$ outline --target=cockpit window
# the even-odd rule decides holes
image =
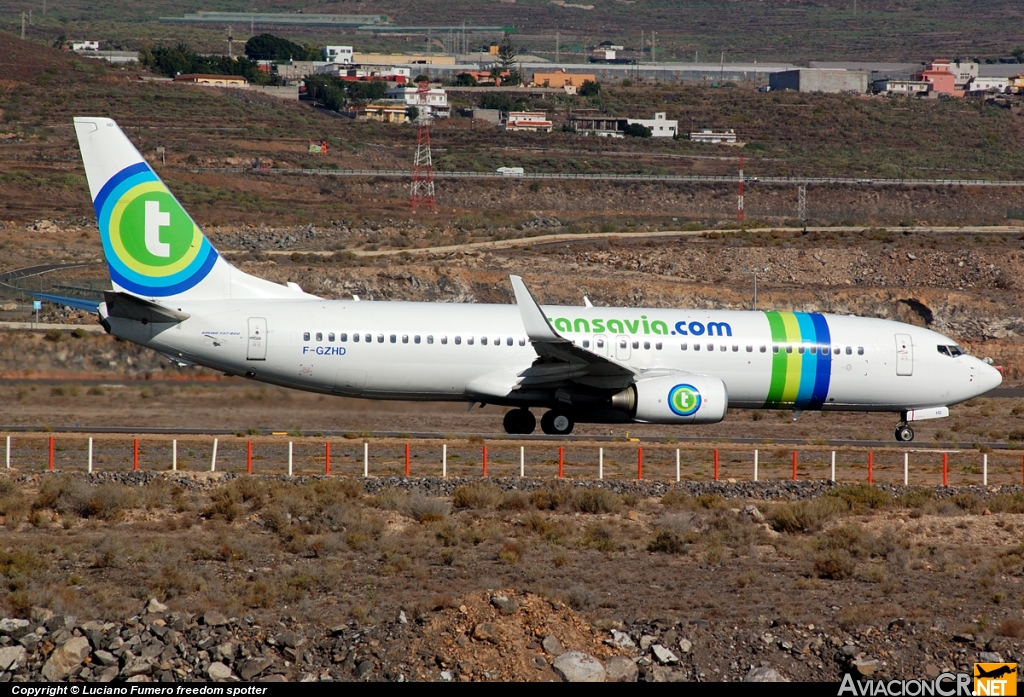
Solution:
[[[960,347],[956,345],[938,345],[937,348],[940,354],[952,357],[957,357],[965,354],[964,350]]]

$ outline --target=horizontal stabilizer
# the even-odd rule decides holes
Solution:
[[[96,314],[98,314],[98,310],[99,302],[78,298],[65,297],[43,293],[28,293],[32,297],[41,300]]]
[[[190,315],[126,293],[108,291],[104,293],[106,301],[106,313],[108,317],[120,318],[139,321],[144,324],[153,323],[177,323],[188,319]]]

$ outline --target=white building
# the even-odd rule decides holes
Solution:
[[[387,91],[387,98],[402,100],[406,106],[415,106],[422,111],[426,106],[432,118],[446,118],[451,115],[446,92],[443,88],[431,88],[423,95],[419,94],[418,88],[412,87],[397,87]]]
[[[626,119],[628,124],[639,124],[651,130],[652,137],[675,137],[678,133],[678,120],[667,120],[665,112],[656,112],[653,119]]]
[[[690,141],[712,144],[729,144],[731,145],[736,143],[736,136],[734,130],[715,131],[711,129],[704,129],[690,133]]]
[[[970,92],[988,92],[1005,93],[1010,91],[1010,79],[1006,77],[975,77],[967,85],[966,90]]]
[[[553,126],[552,121],[548,119],[545,112],[510,112],[506,121],[505,128],[506,131],[512,131],[551,132]]]
[[[322,50],[322,54],[325,61],[336,64],[353,64],[353,46],[325,46]]]
[[[99,51],[99,41],[81,41],[79,42],[72,42],[71,46],[71,50],[75,52],[84,51]]]
[[[903,95],[910,95],[927,94],[930,89],[930,83],[923,81],[904,79],[884,79],[873,82],[873,89],[876,93],[894,95],[898,94]]]

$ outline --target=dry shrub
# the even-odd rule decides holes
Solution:
[[[571,509],[577,512],[590,514],[611,513],[619,509],[621,505],[621,497],[614,492],[599,488],[584,488],[575,490],[572,495],[570,503]]]
[[[656,552],[670,554],[683,554],[686,550],[686,544],[681,536],[677,533],[671,530],[662,529],[658,531],[655,538],[647,544],[647,550],[651,552]]]
[[[1000,622],[996,629],[996,635],[1019,639],[1024,637],[1024,620],[1012,618]]]
[[[203,512],[204,517],[215,519],[222,519],[228,522],[233,522],[244,514],[244,509],[241,503],[241,495],[237,488],[231,487],[224,487],[214,491],[211,495],[211,503]]]
[[[564,483],[548,483],[543,487],[532,492],[530,496],[531,501],[536,508],[540,510],[554,510],[566,506],[571,499],[573,494],[572,487]]]
[[[891,494],[872,485],[864,484],[856,484],[854,485],[845,485],[829,492],[828,496],[837,498],[844,502],[848,510],[856,514],[861,514],[868,510],[878,510],[886,508],[892,505],[893,501]]]
[[[692,509],[695,505],[693,497],[683,490],[676,488],[671,488],[661,499],[661,504],[668,508],[687,509]]]
[[[573,531],[569,523],[553,520],[541,513],[535,511],[523,516],[521,523],[528,532],[535,534],[548,542],[556,544],[563,544],[565,540]]]
[[[836,497],[827,496],[809,500],[804,500],[776,505],[768,512],[767,519],[772,528],[779,532],[794,533],[805,533],[819,531],[825,523],[848,510],[847,506]]]
[[[856,562],[848,551],[841,549],[827,549],[815,555],[813,566],[814,573],[820,578],[836,580],[846,579],[852,577],[856,569]]]
[[[605,522],[595,522],[586,527],[584,535],[579,541],[579,545],[584,548],[594,549],[606,553],[617,551],[620,547],[617,532],[613,526]]]
[[[139,493],[133,488],[118,483],[107,483],[93,487],[84,481],[67,475],[62,475],[57,477],[44,479],[32,507],[37,512],[48,509],[64,514],[72,514],[84,518],[94,518],[110,521],[120,520],[127,511],[140,507],[141,499]]]
[[[418,493],[409,496],[405,503],[404,512],[419,523],[442,521],[448,514],[450,508],[447,502],[439,498],[428,497]]]
[[[501,503],[503,496],[499,488],[491,484],[475,484],[468,486],[458,487],[453,493],[452,505],[458,509],[470,509],[475,510],[494,509]]]
[[[519,562],[522,557],[524,551],[522,545],[514,541],[507,541],[501,547],[497,555],[497,560],[507,564],[515,564]]]
[[[1017,514],[1024,513],[1024,492],[1018,492],[1013,494],[999,494],[990,498],[987,506],[992,513],[1012,513]]]
[[[504,510],[519,511],[526,510],[531,504],[530,495],[523,491],[514,489],[504,492],[498,507],[499,510]]]
[[[381,491],[367,500],[370,506],[383,510],[400,510],[404,507],[406,499],[408,498],[408,493],[397,489],[388,488]]]

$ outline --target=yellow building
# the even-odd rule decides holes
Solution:
[[[1010,78],[1010,92],[1024,93],[1024,73]]]
[[[567,73],[563,70],[559,71],[550,73],[534,73],[533,78],[533,86],[538,87],[542,87],[561,88],[566,86],[570,86],[580,89],[585,81],[597,82],[594,74],[587,74]]]

